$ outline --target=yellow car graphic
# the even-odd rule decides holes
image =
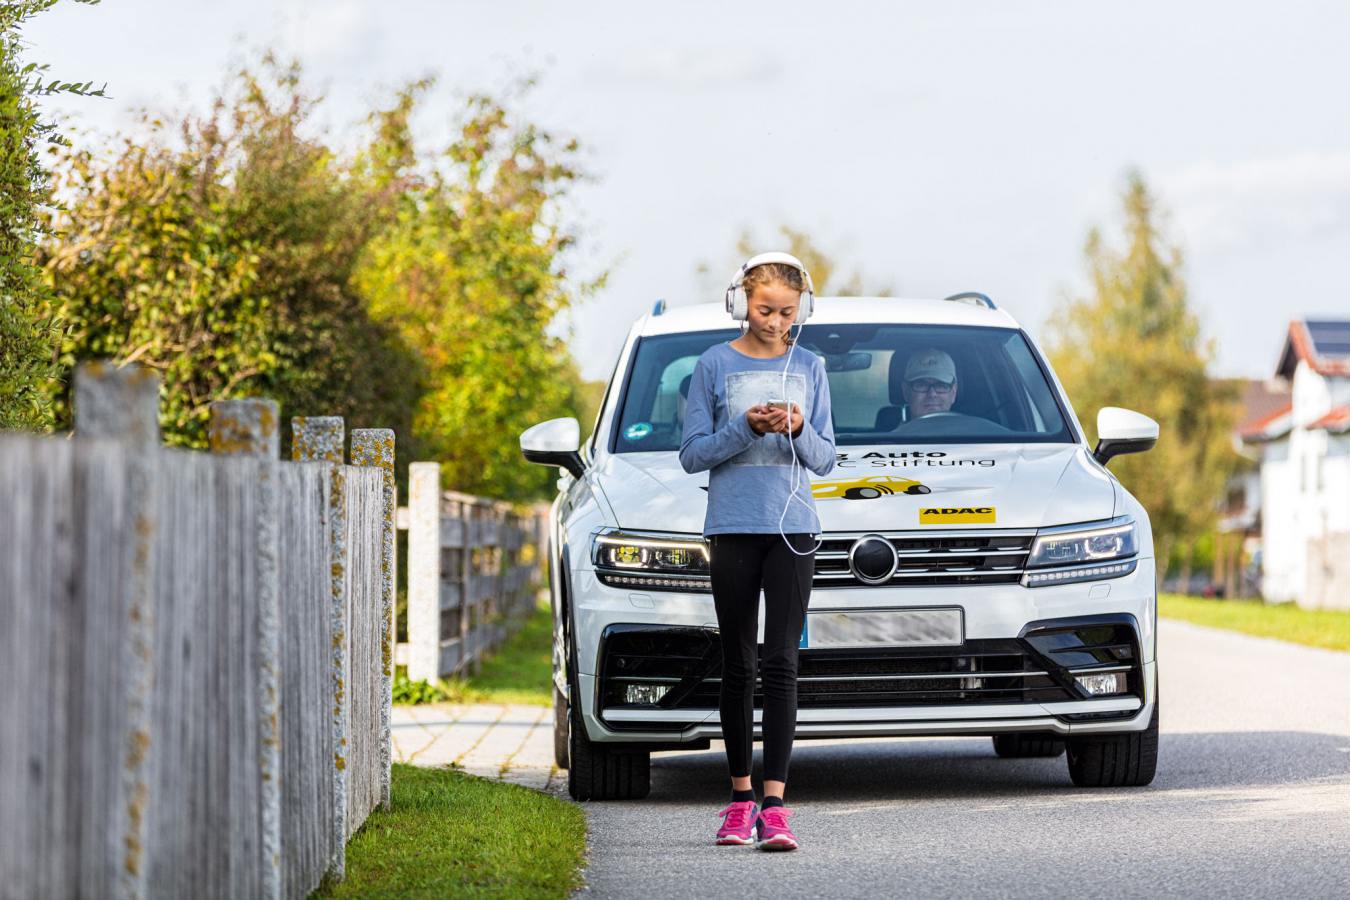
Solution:
[[[825,482],[812,484],[813,499],[843,498],[852,500],[869,499],[901,493],[913,495],[929,494],[931,489],[916,480],[888,474],[881,474],[852,480]]]

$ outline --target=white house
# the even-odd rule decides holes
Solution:
[[[1247,446],[1260,452],[1262,593],[1269,602],[1293,600],[1309,608],[1350,608],[1350,320],[1308,320],[1292,321],[1275,375],[1290,387],[1289,404],[1244,427],[1242,437]]]

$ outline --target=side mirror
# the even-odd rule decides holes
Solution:
[[[576,478],[580,478],[584,472],[584,466],[579,452],[580,434],[579,424],[575,418],[568,417],[549,420],[532,426],[521,434],[520,443],[523,454],[528,461],[553,466],[562,466]]]
[[[1098,412],[1097,425],[1099,440],[1093,452],[1094,458],[1103,465],[1116,455],[1147,451],[1155,446],[1159,435],[1159,426],[1154,420],[1135,411],[1114,407],[1104,407]]]

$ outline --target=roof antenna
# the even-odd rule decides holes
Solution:
[[[970,305],[981,306],[993,310],[997,308],[994,302],[985,294],[977,292],[961,292],[945,297],[944,301],[950,301],[966,303]]]

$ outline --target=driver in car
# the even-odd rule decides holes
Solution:
[[[957,396],[957,381],[955,365],[950,355],[940,349],[928,348],[917,352],[910,357],[903,377],[902,392],[912,420],[939,413],[949,413]]]

